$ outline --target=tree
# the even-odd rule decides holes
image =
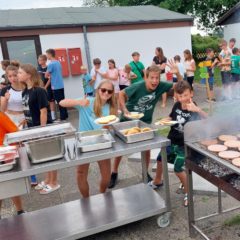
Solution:
[[[216,25],[216,21],[225,13],[236,4],[240,1],[238,0],[183,0],[185,1],[179,0],[85,0],[85,5],[90,6],[130,6],[149,5],[153,5],[157,6],[181,13],[185,14],[189,14],[198,19],[198,27],[209,32],[218,31],[219,27]]]

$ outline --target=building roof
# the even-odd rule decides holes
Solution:
[[[217,21],[217,25],[226,25],[236,23],[240,23],[240,2],[238,3],[232,8],[227,12]]]
[[[130,7],[83,7],[51,8],[31,9],[9,10],[0,10],[0,30],[32,29],[45,28],[71,27],[82,26],[94,26],[109,25],[132,24],[148,23],[169,22],[177,21],[182,22],[192,22],[193,18],[187,15],[178,13],[154,6],[132,6]]]

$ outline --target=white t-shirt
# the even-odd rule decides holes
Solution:
[[[98,72],[96,75],[96,79],[94,85],[94,89],[97,89],[99,85],[103,78]],[[95,68],[94,66],[91,70],[90,74],[92,78],[95,74]],[[104,68],[102,67],[100,67],[99,70],[100,73],[105,74],[106,72]]]
[[[184,75],[186,71],[183,64],[181,62],[177,62],[176,65],[178,66],[179,72],[182,77],[184,77]],[[173,77],[177,78],[177,77],[174,73]]]
[[[190,66],[194,63],[195,63],[194,59],[193,59],[189,61],[184,61],[184,66],[186,70],[187,77],[191,77],[194,76],[194,72],[190,71],[187,71],[187,69],[191,69],[192,67]]]
[[[7,87],[3,89],[2,88],[1,96],[5,96],[5,93],[8,91],[10,95],[8,102],[7,109],[7,110],[14,111],[23,111],[22,98],[22,93],[21,89],[20,91],[14,89],[10,86]]]

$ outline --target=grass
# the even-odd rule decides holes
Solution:
[[[228,218],[225,222],[224,220],[224,225],[227,226],[229,226],[240,225],[240,215],[237,215],[233,217],[229,219]]]
[[[220,70],[219,68],[215,68],[214,71],[214,85],[218,86],[222,86],[221,77]],[[200,83],[201,81],[200,73],[199,68],[197,63],[197,67],[196,69],[194,78],[195,82]]]

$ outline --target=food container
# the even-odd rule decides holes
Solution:
[[[3,172],[8,171],[12,169],[13,169],[13,168],[16,163],[16,158],[10,159],[6,159],[4,155],[0,155],[0,173]]]
[[[71,135],[77,130],[71,125],[72,124],[67,122],[65,123],[51,124],[44,127],[36,127],[12,133],[6,134],[4,138],[4,144],[7,145],[14,143],[24,142],[25,141],[30,141],[44,138],[48,137],[57,136],[65,135],[63,136]]]
[[[33,164],[34,163],[40,163],[54,160],[58,159],[63,158],[65,153],[64,142],[64,137],[62,136],[53,136],[55,137],[51,137],[43,139],[31,141],[24,143],[25,146],[29,157]]]
[[[81,152],[86,152],[93,151],[110,148],[112,147],[115,140],[107,129],[99,129],[101,130],[97,130],[82,132],[78,132],[75,134],[76,138],[76,145],[77,149]]]
[[[129,121],[117,123],[112,125],[116,135],[121,138],[124,142],[129,143],[133,143],[146,140],[153,139],[154,137],[154,132],[157,131],[157,128],[151,125],[145,123],[139,120],[135,120],[133,121]],[[134,128],[132,127],[145,128],[150,128],[153,130],[145,132],[144,132],[128,135],[124,135],[123,131],[132,128]]]

